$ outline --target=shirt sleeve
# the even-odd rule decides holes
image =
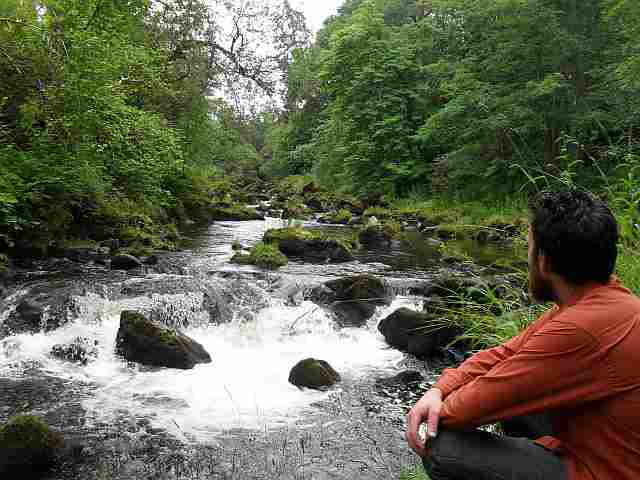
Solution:
[[[441,390],[445,399],[453,392],[457,390],[461,387],[471,382],[476,378],[486,374],[496,365],[514,355],[522,346],[525,342],[554,312],[550,311],[543,315],[535,322],[517,336],[500,346],[479,352],[467,360],[461,365],[456,368],[445,369],[434,387]]]
[[[540,412],[556,408],[567,408],[600,398],[610,394],[607,376],[598,374],[604,361],[598,340],[572,323],[559,318],[551,320],[528,338],[518,352],[496,364],[486,374],[478,376],[453,392],[445,399],[441,416],[444,427],[465,428],[487,424],[517,416]]]

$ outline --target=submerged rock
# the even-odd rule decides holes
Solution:
[[[396,296],[389,285],[379,278],[369,275],[358,275],[334,280],[321,285],[313,289],[309,295],[309,299],[315,303],[328,308],[335,314],[341,326],[362,326],[372,317],[378,306],[390,305]]]
[[[116,255],[111,258],[111,269],[116,270],[131,270],[144,266],[141,260],[134,256],[125,254],[120,255]]]
[[[56,358],[78,364],[85,365],[91,360],[97,358],[98,354],[97,346],[99,342],[95,341],[92,341],[86,338],[79,337],[69,344],[60,344],[53,347],[51,351],[51,355]]]
[[[447,345],[462,333],[460,329],[442,321],[438,321],[438,317],[405,308],[401,308],[382,320],[378,325],[378,329],[384,336],[388,344],[401,350],[406,351],[418,357],[432,357],[440,353],[440,348]]]
[[[192,369],[197,363],[211,363],[211,357],[204,347],[189,337],[171,329],[165,328],[148,320],[141,313],[130,311],[123,311],[120,320],[120,326],[116,341],[116,352],[128,360],[146,365],[182,369]]]
[[[309,358],[301,361],[293,367],[290,373],[288,381],[292,384],[300,388],[307,388],[321,390],[329,388],[341,380],[340,376],[326,361]]]
[[[40,418],[29,415],[21,415],[12,418],[0,428],[0,475],[4,478],[33,478],[34,474],[44,472],[52,466],[58,453],[64,445],[64,440],[61,435],[51,431],[48,426]]]
[[[79,287],[75,285],[69,286],[65,285],[59,286],[41,285],[35,287],[27,293],[27,297],[22,299],[17,305],[15,309],[0,326],[0,339],[12,334],[46,332],[54,330],[68,323],[77,313],[77,307],[74,299],[75,295],[83,293]]]

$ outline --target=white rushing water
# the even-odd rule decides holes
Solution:
[[[97,385],[96,393],[83,403],[89,418],[106,423],[120,415],[149,419],[152,426],[165,429],[177,435],[199,440],[210,439],[227,429],[238,428],[261,429],[285,424],[296,420],[315,403],[330,393],[300,390],[288,383],[288,374],[293,365],[304,358],[313,357],[328,361],[341,375],[345,383],[362,376],[391,372],[403,356],[395,350],[388,348],[376,327],[378,320],[401,306],[415,307],[409,298],[399,298],[389,308],[380,308],[367,327],[339,329],[325,312],[308,301],[297,307],[284,306],[279,300],[269,300],[269,306],[256,312],[250,321],[236,319],[228,324],[185,329],[185,333],[201,343],[212,356],[212,364],[198,365],[193,370],[155,369],[128,365],[114,354],[120,311],[127,309],[140,309],[153,299],[145,297],[110,302],[97,296],[89,295],[78,299],[82,314],[73,323],[50,333],[15,335],[0,342],[0,377],[21,374],[25,364],[35,362],[49,375]],[[51,348],[57,344],[70,343],[79,336],[98,341],[98,358],[85,366],[74,365],[50,357]]]

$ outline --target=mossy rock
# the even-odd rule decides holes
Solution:
[[[435,316],[405,308],[401,308],[382,320],[378,325],[378,329],[383,335],[388,344],[396,348],[410,353],[421,358],[430,358],[439,354],[439,349],[446,346],[462,334],[462,330],[454,324]]]
[[[359,234],[359,242],[366,247],[372,248],[388,246],[391,242],[393,238],[393,234],[390,230],[379,224],[374,224],[366,227]]]
[[[23,475],[29,476],[37,472],[43,472],[51,467],[55,459],[57,451],[63,447],[64,441],[60,435],[51,431],[48,425],[38,417],[30,415],[20,415],[12,418],[0,428],[0,474],[13,476],[9,478],[19,478]]]
[[[122,311],[116,342],[116,352],[127,360],[145,365],[182,369],[192,369],[197,363],[211,363],[211,357],[204,347],[189,337],[175,330],[164,327],[147,319],[140,313],[132,311]]]
[[[386,208],[378,207],[370,207],[365,210],[363,214],[363,218],[367,219],[373,217],[377,218],[379,220],[385,220],[392,219],[394,215],[393,211]]]
[[[307,388],[319,390],[325,390],[341,380],[340,376],[326,361],[309,358],[297,363],[290,372],[288,381],[299,388]]]
[[[0,254],[0,274],[4,273],[9,271],[10,262],[8,256],[4,254]]]
[[[313,230],[297,227],[288,227],[290,228],[271,229],[266,232],[263,238],[265,243],[272,243],[289,240],[317,240],[323,238],[321,234]]]
[[[231,260],[232,263],[244,265],[254,265],[262,268],[273,269],[288,265],[288,259],[275,245],[260,243],[252,248],[250,254],[237,253]]]
[[[319,223],[348,225],[353,218],[353,214],[348,210],[342,209],[338,211],[324,216],[319,219]]]
[[[227,205],[215,205],[209,208],[209,216],[212,221],[264,221],[264,216],[259,213],[255,209],[244,206],[236,205],[227,206]]]
[[[308,229],[298,228],[285,228],[283,229],[275,229],[267,231],[264,236],[264,243],[277,245],[279,250],[288,257],[298,257],[310,262],[324,262],[329,261],[335,263],[342,263],[354,260],[351,248],[345,241],[325,237],[319,233]]]
[[[306,220],[310,218],[312,214],[311,210],[301,203],[297,202],[288,202],[283,210],[282,217],[284,219],[291,219]]]

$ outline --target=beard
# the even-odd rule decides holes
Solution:
[[[538,267],[538,262],[536,257],[529,262],[529,267],[528,284],[530,297],[535,301],[539,303],[556,302],[557,300],[557,296],[550,281],[544,278],[543,277]]]

